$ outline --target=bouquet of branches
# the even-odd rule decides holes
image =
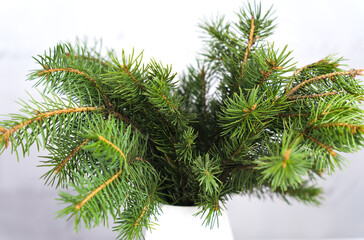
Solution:
[[[10,115],[10,120],[0,121],[0,151],[7,149],[16,153],[28,154],[32,145],[48,150],[49,156],[44,157],[42,165],[48,169],[43,176],[46,183],[65,190],[60,192],[60,198],[67,206],[59,212],[59,216],[73,216],[76,229],[83,223],[88,227],[109,223],[110,216],[121,239],[142,238],[142,229],[151,227],[151,218],[160,214],[160,204],[198,206],[206,224],[213,224],[228,198],[236,194],[275,195],[288,201],[292,198],[305,203],[319,204],[321,189],[315,185],[315,179],[340,167],[345,160],[339,153],[357,151],[363,144],[363,111],[358,107],[364,91],[356,77],[364,70],[342,69],[341,58],[327,57],[303,67],[297,67],[286,47],[278,49],[266,40],[275,27],[271,11],[262,12],[260,4],[246,6],[239,11],[237,22],[230,22],[221,18],[203,23],[205,49],[196,62],[177,81],[171,67],[154,60],[144,64],[141,53],[122,54],[118,58],[113,50],[106,56],[82,43],[75,44],[61,43],[35,58],[41,68],[30,73],[30,79],[35,81],[35,87],[41,86],[42,101],[22,101],[22,114]]]

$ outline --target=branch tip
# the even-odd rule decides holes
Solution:
[[[291,151],[292,150],[288,148],[283,156],[283,158],[282,167],[285,168],[288,160],[289,160],[290,155]]]
[[[4,133],[8,130],[4,129],[6,128],[0,127],[0,132]]]
[[[248,56],[249,53],[251,48],[254,43],[254,40],[257,38],[254,38],[255,27],[254,22],[254,16],[252,16],[250,26],[251,26],[249,35],[248,40],[248,44],[245,52],[244,57],[242,64],[242,78],[243,76],[243,72],[245,68],[245,64],[247,60]]]

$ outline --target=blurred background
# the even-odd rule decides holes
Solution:
[[[113,1],[109,0],[95,1],[15,0],[11,1],[0,1],[0,114],[18,113],[19,106],[16,101],[30,99],[26,92],[36,97],[36,90],[32,88],[33,82],[26,81],[29,71],[38,67],[32,57],[42,53],[59,42],[75,42],[77,38],[91,42],[102,39],[104,50],[113,49],[120,53],[123,48],[130,53],[133,47],[138,52],[145,49],[144,56],[146,61],[151,57],[173,66],[175,72],[182,73],[202,49],[201,32],[197,24],[218,15],[225,15],[227,19],[236,20],[235,13],[248,1],[238,0],[199,0],[169,1],[155,0]],[[349,161],[343,171],[338,171],[332,176],[325,176],[325,180],[318,182],[325,190],[323,204],[319,207],[307,206],[294,202],[290,205],[278,199],[269,199],[261,200],[238,195],[227,203],[228,212],[235,239],[280,239],[364,238],[364,150],[354,154],[345,155]],[[262,0],[263,9],[267,9],[274,4],[277,27],[273,36],[269,38],[279,49],[288,44],[288,49],[292,50],[298,67],[317,61],[328,55],[335,53],[347,59],[348,68],[364,68],[364,1],[356,0],[335,1],[331,0]],[[72,220],[55,219],[55,212],[63,207],[56,202],[57,190],[44,186],[43,181],[38,179],[46,169],[36,167],[39,163],[38,155],[46,155],[45,151],[38,153],[35,148],[31,155],[17,162],[16,157],[6,150],[0,157],[0,240],[58,240],[73,239],[78,240],[115,239],[117,235],[110,229],[99,227],[92,230],[82,229],[80,233],[74,233]],[[0,116],[0,120],[7,119],[7,116]]]

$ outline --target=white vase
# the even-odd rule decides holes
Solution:
[[[162,210],[156,222],[157,224],[152,230],[148,230],[145,235],[145,240],[198,240],[202,240],[206,239],[211,240],[233,240],[233,235],[226,212],[224,211],[218,220],[218,225],[211,229],[210,227],[202,225],[203,221],[199,216],[192,216],[200,210],[196,207],[192,206],[179,206],[163,205]]]

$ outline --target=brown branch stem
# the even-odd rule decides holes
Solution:
[[[92,198],[99,192],[104,189],[104,188],[110,184],[121,175],[122,171],[123,170],[121,170],[114,175],[104,183],[102,184],[85,197],[80,203],[75,206],[75,209],[78,210]]]
[[[303,134],[305,137],[314,142],[326,150],[334,157],[336,156],[336,152],[332,150],[332,146],[328,146],[324,144],[312,137],[307,135],[308,134]]]
[[[242,78],[243,76],[243,72],[245,68],[245,65],[247,61],[248,55],[252,46],[254,42],[254,36],[255,28],[254,21],[254,17],[252,17],[251,20],[250,26],[251,26],[249,35],[248,40],[248,44],[246,49],[245,52],[242,64]]]
[[[295,70],[294,76],[296,76],[302,71],[310,67],[312,67],[318,64],[323,63],[328,63],[330,62],[325,59],[322,59],[314,63],[309,64],[303,67],[302,67],[296,71]]]
[[[167,98],[168,97],[164,96],[161,92],[159,94],[167,104],[177,112],[178,112],[178,108],[171,103]]]
[[[124,159],[126,162],[126,157],[124,153],[123,153],[121,149],[111,142],[102,136],[100,136],[102,135],[98,136],[98,139],[103,142],[104,142],[109,145],[117,151]]]
[[[87,139],[84,141],[73,150],[61,163],[55,170],[55,174],[57,174],[65,165],[76,153],[80,151],[83,146],[90,140],[88,139]]]
[[[352,69],[348,71],[338,72],[336,72],[322,75],[312,78],[308,79],[303,82],[302,82],[290,90],[286,95],[288,97],[292,96],[297,90],[306,85],[312,82],[334,77],[335,76],[341,76],[348,75],[352,77],[354,77],[358,75],[364,75],[360,72],[364,71],[363,69],[358,70]]]
[[[296,113],[294,114],[279,114],[276,116],[281,117],[295,117],[306,116],[310,116],[310,114],[308,113]]]
[[[103,91],[100,85],[88,74],[77,69],[71,68],[54,68],[52,69],[47,66],[44,66],[46,69],[37,73],[41,76],[46,74],[47,78],[49,74],[56,72],[60,72],[75,73],[75,74],[83,76],[88,80],[94,84],[96,88],[102,96],[105,101],[107,105],[107,106],[111,107],[112,105],[112,104],[109,100],[106,95]]]
[[[311,98],[315,98],[327,96],[336,95],[340,93],[346,92],[344,91],[335,91],[337,92],[333,91],[335,92],[328,92],[319,94],[305,95],[297,95],[291,96],[287,99],[290,100],[302,99]]]
[[[263,77],[259,84],[258,84],[259,86],[263,84],[273,72],[275,70],[280,70],[283,68],[280,66],[270,66],[270,67],[267,71],[263,71],[263,69],[261,72],[263,76]]]
[[[309,125],[311,125],[315,122],[321,117],[329,113],[332,113],[329,111],[328,113],[327,111],[330,107],[332,105],[329,104],[326,108],[321,114],[311,121],[310,120]]]
[[[120,65],[120,66],[132,79],[144,93],[146,90],[144,86],[139,82],[133,74],[129,71],[128,66],[126,66]]]
[[[9,138],[14,132],[31,124],[38,121],[42,121],[42,120],[52,116],[66,114],[92,111],[101,109],[102,108],[90,107],[81,107],[77,108],[73,108],[56,110],[47,112],[41,113],[36,116],[18,124],[7,130],[1,135],[2,140],[6,140],[6,148],[8,147],[9,139]]]
[[[354,125],[354,124],[338,122],[339,123],[329,123],[317,125],[314,127],[312,128],[316,129],[324,127],[335,127],[339,126],[342,127],[346,127],[350,129],[351,129],[351,133],[354,134],[359,130],[360,132],[364,133],[364,127],[362,126]]]
[[[138,226],[138,225],[142,218],[145,214],[149,205],[151,201],[151,195],[149,195],[149,199],[147,203],[147,204],[144,205],[141,215],[140,215],[134,224],[134,227]]]

